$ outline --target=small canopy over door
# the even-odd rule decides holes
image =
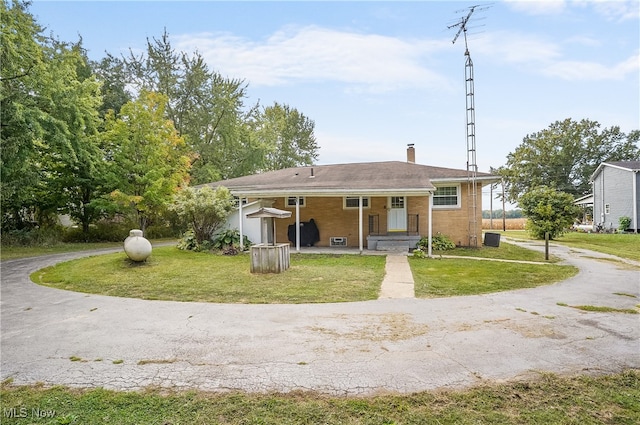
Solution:
[[[263,207],[258,210],[245,216],[248,218],[260,218],[262,221],[261,225],[262,243],[275,245],[276,243],[275,237],[276,231],[275,218],[289,218],[292,212],[268,207]]]

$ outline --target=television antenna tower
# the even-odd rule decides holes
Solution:
[[[461,33],[463,33],[465,45],[465,75],[466,97],[466,119],[467,177],[467,193],[468,197],[467,201],[469,222],[468,225],[469,247],[478,247],[478,202],[476,148],[475,113],[474,84],[474,71],[473,64],[468,47],[467,32],[472,14],[476,11],[488,9],[491,5],[475,5],[468,8],[468,13],[456,23],[447,27],[449,29],[458,27],[458,30],[453,39],[451,44],[455,44]]]

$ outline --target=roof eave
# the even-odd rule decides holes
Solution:
[[[264,189],[264,190],[233,188],[229,188],[230,192],[235,196],[262,198],[269,197],[309,196],[325,197],[338,196],[342,197],[345,196],[427,196],[433,193],[436,189],[434,186],[427,188],[401,189],[317,189],[302,188],[298,189],[293,188],[289,189]]]
[[[640,172],[640,170],[635,168],[625,167],[618,165],[605,162],[602,162],[596,169],[591,176],[589,180],[592,184],[595,180],[595,179],[599,173],[603,170],[605,166],[607,166],[621,170],[626,171],[633,172],[635,173]]]
[[[430,178],[431,183],[466,183],[471,179],[467,177],[456,177],[454,178]],[[476,177],[476,181],[480,182],[484,184],[489,184],[498,183],[502,181],[501,177],[495,176],[483,176],[479,177]]]

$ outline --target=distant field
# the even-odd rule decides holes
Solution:
[[[509,219],[505,219],[506,230],[524,230],[527,219],[525,218],[518,218],[514,219],[513,218]],[[503,230],[503,220],[500,218],[493,218],[493,229],[490,225],[490,219],[482,219],[482,230]]]

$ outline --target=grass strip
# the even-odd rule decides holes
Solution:
[[[564,306],[584,311],[593,312],[615,313],[634,314],[640,314],[639,310],[631,309],[625,309],[617,308],[606,306],[582,305],[568,305],[565,303],[556,303],[560,306]]]
[[[505,242],[498,247],[487,247],[483,246],[479,248],[469,248],[459,247],[452,250],[442,251],[433,251],[436,257],[441,254],[446,255],[465,256],[472,257],[523,261],[546,262],[544,252],[536,251]],[[560,261],[560,258],[552,255],[548,262],[556,263]]]
[[[640,234],[626,233],[616,233],[612,234],[596,233],[568,232],[550,242],[577,248],[590,250],[633,260],[640,261]],[[508,231],[504,232],[500,231],[502,235],[516,239],[527,240],[532,240],[528,232],[524,231]],[[543,240],[537,240],[536,243],[544,244]]]
[[[421,298],[473,295],[536,287],[553,283],[567,279],[575,275],[579,270],[575,267],[566,265],[509,263],[460,259],[427,259],[409,258],[415,284],[415,296]]]
[[[489,384],[465,390],[428,391],[407,395],[383,395],[368,397],[333,397],[311,392],[256,394],[239,393],[177,392],[154,389],[138,392],[119,392],[102,389],[79,390],[64,387],[16,386],[4,383],[0,391],[3,402],[3,424],[25,424],[25,418],[11,417],[12,412],[26,412],[31,423],[84,424],[244,424],[330,424],[466,424],[489,423],[514,424],[635,424],[640,422],[640,371],[628,370],[614,375],[562,377],[551,374],[542,374],[538,379],[500,384]],[[50,412],[51,418],[39,418],[32,416],[32,411]]]
[[[248,254],[226,256],[177,250],[174,246],[154,248],[151,258],[144,263],[134,263],[128,260],[124,253],[103,255],[73,260],[39,270],[31,275],[32,281],[44,285],[72,291],[142,299],[226,303],[317,303],[358,301],[376,299],[384,276],[385,256],[291,254],[291,267],[287,271],[277,274],[250,274],[250,258]]]

